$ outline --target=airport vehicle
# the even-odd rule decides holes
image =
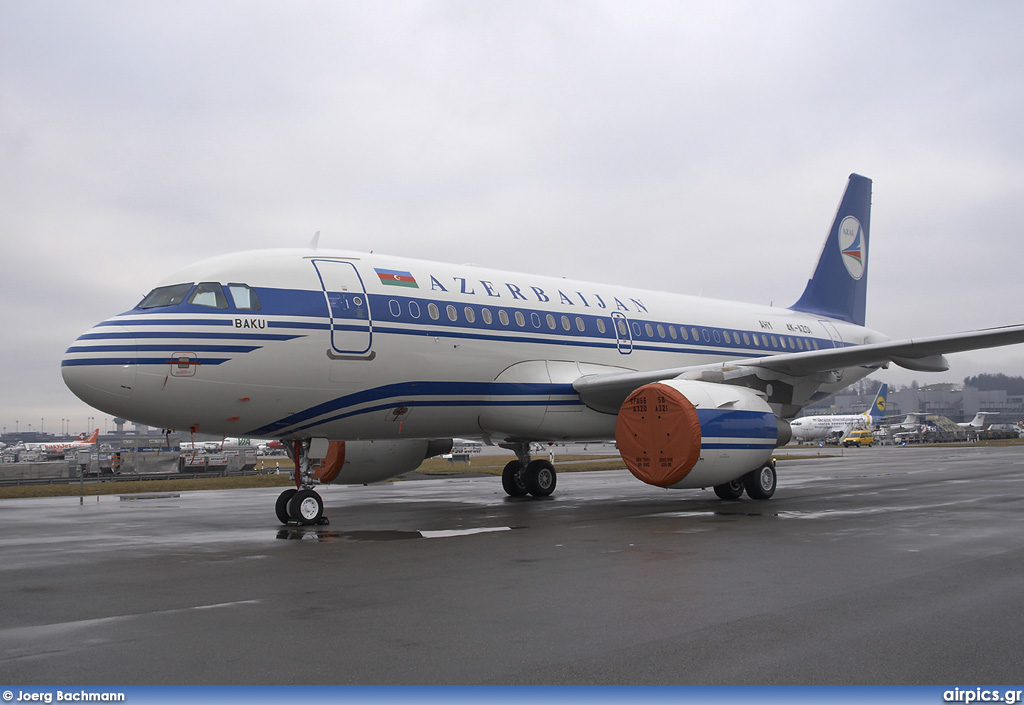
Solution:
[[[824,440],[828,436],[838,432],[842,434],[857,428],[868,428],[877,423],[884,415],[886,404],[888,385],[883,383],[870,406],[864,412],[857,414],[815,415],[797,418],[790,422],[793,439],[799,442],[811,442]]]
[[[44,455],[51,456],[57,455],[62,456],[69,450],[90,449],[95,447],[98,437],[98,427],[88,437],[85,433],[81,433],[75,441],[55,442],[29,443],[24,443],[24,449],[28,451],[36,451]]]
[[[314,249],[266,250],[213,257],[171,274],[129,311],[101,322],[73,342],[61,362],[64,382],[84,402],[107,413],[158,427],[192,432],[284,439],[296,459],[296,488],[280,495],[275,509],[281,522],[321,522],[324,502],[313,487],[328,482],[363,484],[387,479],[416,468],[424,458],[450,451],[453,437],[478,438],[516,453],[501,477],[504,490],[511,496],[548,496],[556,487],[556,470],[548,460],[530,458],[530,443],[615,439],[626,466],[639,480],[663,488],[714,488],[719,497],[768,499],[778,483],[771,452],[790,439],[788,417],[891,362],[918,371],[946,370],[945,353],[1024,342],[1024,325],[896,342],[865,326],[871,180],[852,174],[813,273],[798,301],[788,308],[735,303],[551,277],[356,252]]]
[[[866,446],[869,447],[873,445],[874,441],[873,432],[869,429],[856,429],[849,432],[842,440],[843,447],[854,447],[852,446],[862,447]]]

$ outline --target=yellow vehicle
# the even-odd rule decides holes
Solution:
[[[871,429],[858,429],[850,432],[843,438],[842,443],[843,447],[858,446],[872,446],[874,441],[873,435]]]

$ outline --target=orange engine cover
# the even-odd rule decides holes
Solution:
[[[615,436],[620,454],[632,474],[646,483],[661,487],[669,487],[681,481],[699,460],[701,448],[701,427],[696,408],[680,391],[662,383],[652,383],[637,389],[624,402],[617,416]]]

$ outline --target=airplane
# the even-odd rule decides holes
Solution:
[[[822,439],[837,431],[845,433],[854,429],[869,428],[884,416],[888,388],[888,384],[883,384],[879,390],[870,406],[864,412],[857,414],[815,415],[795,419],[790,422],[793,439],[799,442],[811,442]]]
[[[287,440],[295,461],[295,487],[279,495],[274,510],[281,523],[324,524],[320,483],[362,484],[390,479],[418,467],[424,459],[450,451],[453,438],[476,438],[516,454],[502,472],[502,488],[511,496],[550,496],[557,484],[556,468],[547,460],[531,458],[531,443],[615,440],[626,467],[638,480],[663,488],[713,488],[722,499],[769,499],[778,486],[773,450],[791,439],[788,417],[891,363],[916,371],[948,370],[944,354],[1024,342],[1024,325],[897,341],[865,326],[872,180],[851,174],[813,273],[797,302],[787,308],[737,303],[596,283],[368,253],[310,248],[263,250],[216,256],[188,266],[164,279],[132,309],[98,323],[67,348],[61,371],[67,387],[89,406],[139,423],[193,432]]]
[[[75,441],[59,442],[25,443],[23,448],[28,451],[38,451],[47,455],[63,455],[67,450],[86,449],[90,449],[95,447],[98,437],[98,427],[93,433],[87,436],[84,432],[80,434]]]
[[[269,439],[261,439],[230,437],[225,437],[218,441],[181,442],[180,447],[182,451],[196,451],[200,450],[212,452],[219,452],[225,450],[255,449],[265,453],[271,449],[277,450],[283,448],[283,444],[279,440]]]
[[[987,425],[984,419],[988,416],[998,415],[998,412],[993,412],[979,411],[971,421],[958,423],[959,427],[971,430],[982,430]]]

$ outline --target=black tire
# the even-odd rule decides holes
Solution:
[[[734,500],[738,499],[743,495],[745,488],[744,478],[740,477],[727,483],[720,484],[713,487],[715,494],[720,498],[724,500]]]
[[[288,504],[288,513],[291,519],[301,525],[312,525],[318,523],[323,514],[323,500],[314,490],[304,489],[298,491]]]
[[[529,493],[524,477],[521,464],[517,459],[509,462],[502,471],[502,485],[505,492],[512,497],[522,497]]]
[[[526,486],[529,493],[535,497],[546,497],[551,495],[557,485],[557,475],[552,464],[545,460],[536,460],[529,463],[524,473]]]
[[[744,476],[744,486],[749,497],[756,500],[763,500],[770,499],[773,495],[776,489],[777,479],[775,468],[773,463],[768,463],[758,469],[753,471]]]
[[[288,507],[289,503],[298,491],[297,489],[286,489],[280,494],[276,502],[275,509],[277,517],[282,524],[288,524],[291,518],[289,514]]]

